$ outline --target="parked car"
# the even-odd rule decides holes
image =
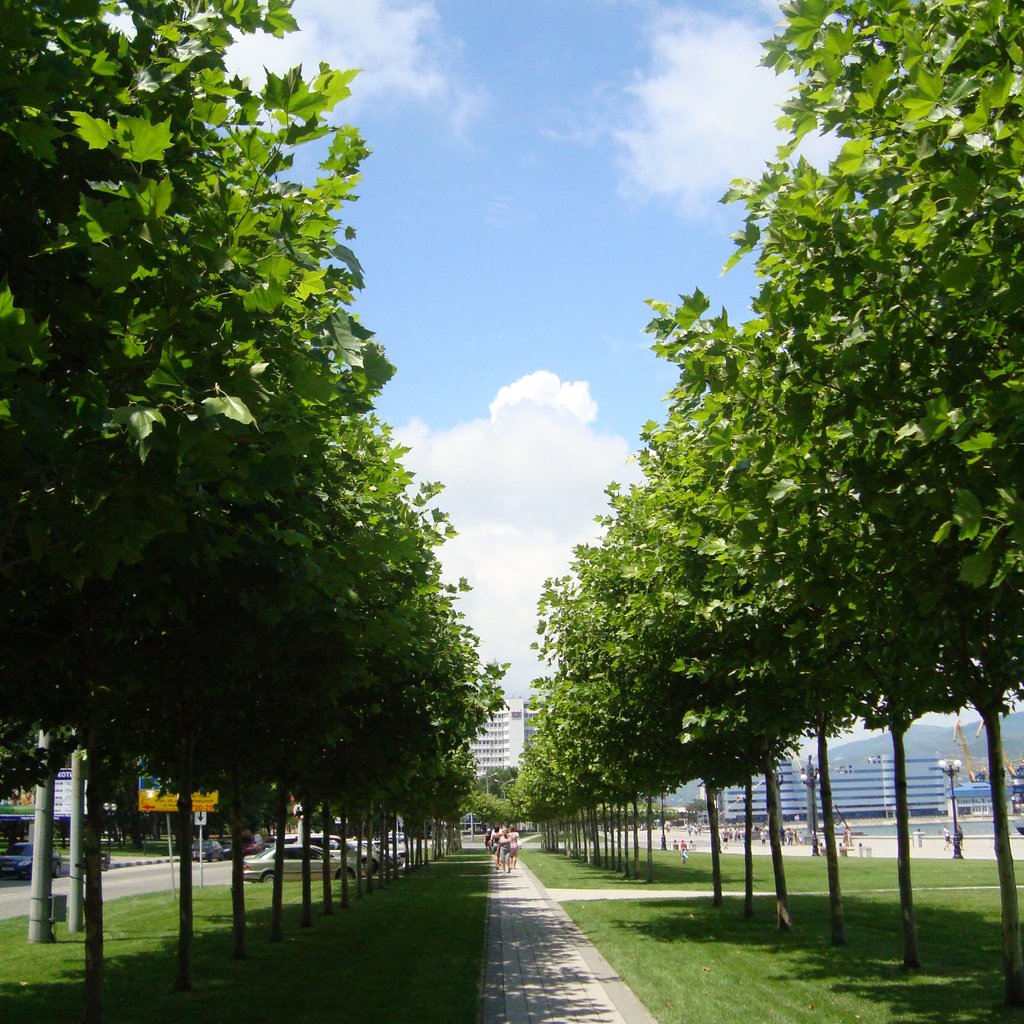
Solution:
[[[33,843],[24,842],[13,844],[0,858],[0,878],[5,874],[11,874],[18,878],[30,880],[32,873]],[[52,876],[57,878],[62,872],[62,859],[59,851],[53,849],[52,856]]]
[[[263,882],[271,880],[274,874],[275,850],[272,846],[259,854],[243,858],[243,880]],[[303,852],[301,846],[296,844],[287,844],[285,848],[282,875],[284,881],[301,880]],[[320,847],[310,846],[310,860],[312,876],[316,878],[321,868],[322,851]],[[331,853],[331,868],[334,879],[340,879],[342,867],[341,859]],[[354,866],[349,866],[348,874],[351,879],[355,877]]]
[[[223,848],[220,842],[216,840],[207,839],[202,841],[202,860],[207,862],[212,861],[221,861],[224,857]],[[200,860],[200,840],[195,840],[192,845],[192,859],[196,861]]]
[[[267,844],[259,833],[254,833],[251,835],[243,835],[242,844],[242,848],[243,856],[250,856],[258,854],[262,852],[267,848]]]

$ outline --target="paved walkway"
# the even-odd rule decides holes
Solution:
[[[487,961],[483,989],[480,1024],[657,1024],[646,1010],[527,867],[521,863],[516,870],[510,873],[492,871],[488,907]]]

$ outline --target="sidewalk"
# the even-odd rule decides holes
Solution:
[[[488,911],[486,963],[480,1024],[653,1024],[657,1023],[555,901],[549,895],[533,873],[521,864],[511,873],[491,871]]]

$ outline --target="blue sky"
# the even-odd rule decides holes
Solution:
[[[742,319],[754,285],[749,267],[720,275],[742,212],[717,203],[733,177],[755,176],[781,140],[772,126],[787,84],[759,66],[759,42],[770,36],[779,11],[770,0],[664,3],[641,0],[486,0],[296,0],[293,10],[302,30],[285,41],[245,39],[232,49],[234,66],[258,80],[263,65],[279,72],[295,64],[363,68],[340,112],[364,134],[373,154],[365,163],[358,201],[347,212],[368,285],[355,310],[382,342],[398,370],[378,409],[412,450],[406,460],[419,475],[447,484],[442,501],[461,533],[442,555],[448,574],[467,577],[475,590],[464,605],[486,657],[511,664],[506,691],[523,696],[542,669],[530,653],[543,579],[564,572],[574,544],[593,538],[608,482],[638,479],[629,457],[645,421],[663,418],[662,397],[673,382],[672,369],[649,352],[647,298],[673,300],[697,286]]]

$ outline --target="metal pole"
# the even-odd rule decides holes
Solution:
[[[74,934],[81,932],[84,926],[83,828],[84,824],[84,773],[83,769],[84,751],[78,750],[73,753],[71,760],[71,811],[70,826],[68,932]]]
[[[963,859],[957,815],[957,808],[954,783],[953,782],[953,772],[951,769],[950,774],[950,791],[952,808],[953,826],[953,859]]]
[[[813,764],[811,756],[809,754],[807,765],[802,777],[807,787],[808,822],[811,834],[812,856],[820,856],[817,833],[815,785],[818,773]]]
[[[667,850],[665,824],[665,810],[664,793],[661,796],[661,850]]]
[[[50,898],[52,891],[53,816],[54,776],[51,771],[44,785],[36,786],[31,889],[28,942],[33,943],[46,943],[54,941],[50,920]],[[44,752],[49,749],[50,734],[40,730],[38,738],[38,748]]]

